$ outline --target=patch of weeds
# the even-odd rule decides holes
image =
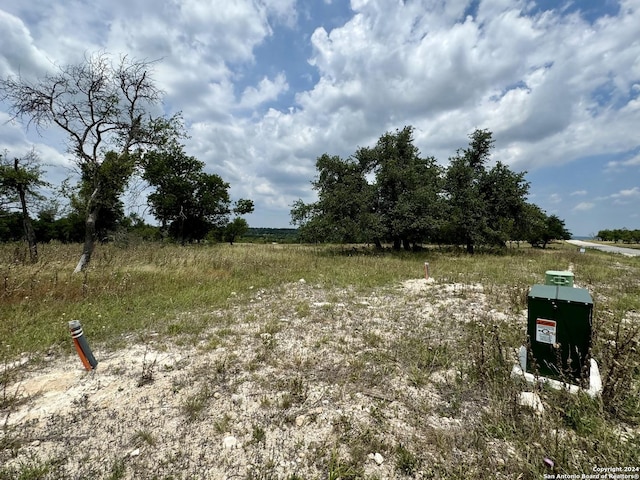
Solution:
[[[230,431],[229,427],[231,424],[232,418],[229,414],[225,412],[221,418],[217,419],[213,422],[213,426],[215,431],[220,434]]]
[[[167,334],[174,336],[182,334],[185,334],[190,332],[190,330],[185,323],[181,322],[177,322],[179,323],[173,323],[168,325],[167,328]]]
[[[331,454],[329,461],[327,476],[328,480],[352,480],[361,479],[364,475],[363,468],[352,463],[345,461],[339,457],[338,452],[334,449]]]
[[[578,435],[585,436],[594,435],[604,427],[601,406],[599,400],[591,398],[584,394],[580,393],[576,395],[572,395],[562,390],[555,396],[560,398],[555,403],[560,412],[561,417],[565,426],[575,431]]]
[[[303,378],[299,376],[283,379],[278,382],[278,389],[284,392],[280,399],[280,408],[287,409],[296,404],[300,404],[304,402],[308,395],[308,387]]]
[[[5,411],[9,412],[21,404],[25,403],[28,399],[20,395],[20,382],[18,378],[19,367],[14,367],[9,364],[8,356],[3,355],[2,370],[0,377],[0,411]],[[11,384],[16,385],[14,390],[10,389]]]
[[[333,431],[337,433],[340,439],[344,441],[351,439],[351,433],[354,427],[349,416],[341,414],[337,420],[333,424]]]
[[[496,383],[500,384],[508,381],[511,367],[507,358],[509,347],[502,335],[502,330],[495,324],[491,324],[488,318],[483,321],[475,321],[468,324],[465,342],[469,353],[467,359],[468,365],[468,374],[470,379],[477,382],[481,385],[488,383]]]
[[[38,460],[33,460],[33,462],[22,462],[20,466],[16,468],[8,467],[0,467],[0,480],[37,480],[45,478],[51,471],[51,465],[47,462],[42,462]]]
[[[515,285],[507,289],[507,295],[508,305],[511,311],[515,312],[519,312],[527,308],[528,302],[528,295],[530,286],[526,285]]]
[[[396,448],[395,455],[395,466],[397,471],[404,475],[409,476],[414,476],[421,463],[420,459],[416,455],[401,444]]]
[[[350,382],[360,384],[366,387],[373,387],[384,384],[386,379],[391,375],[395,374],[394,370],[394,365],[385,351],[378,350],[366,351],[360,355],[349,358],[347,372],[344,372]]]
[[[110,470],[109,475],[107,478],[109,480],[120,480],[125,478],[126,472],[126,464],[123,458],[120,458],[115,460]]]
[[[250,470],[245,476],[245,480],[277,480],[280,478],[276,471],[277,466],[276,462],[272,459],[261,459],[259,467]]]
[[[295,307],[295,311],[296,315],[300,318],[304,318],[310,315],[311,309],[309,303],[306,301],[299,301]]]
[[[282,330],[282,326],[280,321],[275,320],[270,320],[270,321],[263,325],[262,329],[260,330],[260,334],[268,333],[272,336],[274,336]]]
[[[408,374],[408,383],[412,386],[418,388],[425,386],[428,382],[428,378],[429,378],[428,374],[416,366],[415,365],[410,367]]]
[[[137,446],[140,445],[145,444],[153,446],[157,443],[155,438],[151,432],[146,430],[137,430],[132,437],[132,443]]]
[[[378,334],[374,332],[368,331],[363,332],[363,341],[366,347],[375,348],[380,347],[383,343],[383,338]]]
[[[228,356],[218,360],[214,363],[213,370],[214,375],[215,373],[215,378],[218,382],[223,383],[226,381],[226,377],[229,369],[228,365],[229,361]]]
[[[182,413],[187,417],[187,421],[192,422],[198,419],[207,406],[212,395],[212,393],[208,386],[205,385],[196,393],[186,398],[181,407]]]
[[[290,393],[286,392],[280,397],[279,402],[279,408],[286,410],[292,407],[294,403],[292,395]]]
[[[264,443],[266,439],[266,432],[264,428],[262,426],[258,425],[254,425],[253,427],[252,434],[252,439],[257,443]]]
[[[409,370],[419,371],[424,372],[425,377],[436,370],[448,367],[450,362],[451,354],[447,345],[443,343],[432,343],[419,335],[414,336],[405,337],[397,341],[393,346],[397,359],[404,365],[408,366]]]
[[[145,351],[142,362],[142,368],[140,376],[137,383],[137,386],[140,387],[154,383],[154,371],[156,366],[157,358],[154,358],[152,362],[147,361],[147,351]]]
[[[638,355],[640,348],[640,322],[631,322],[625,321],[626,310],[617,308],[615,312],[605,311],[600,315],[604,320],[598,329],[602,337],[598,343],[602,346],[601,351],[595,353],[603,360],[601,369],[603,385],[602,396],[603,405],[608,412],[623,421],[633,424],[640,425],[640,359]]]
[[[384,412],[384,408],[387,404],[378,400],[370,409],[370,414],[369,412],[371,418],[378,427],[380,427],[386,424],[387,420],[386,416]]]
[[[219,337],[215,336],[208,336],[207,340],[205,343],[201,344],[198,345],[198,349],[207,352],[215,350],[221,346],[222,345],[222,341]]]
[[[379,439],[376,433],[373,429],[366,427],[367,428],[356,427],[348,443],[350,456],[353,462],[357,464],[364,464],[367,460],[370,453],[378,452],[381,453],[386,453],[388,450],[387,446]]]
[[[269,352],[274,350],[276,346],[277,342],[277,341],[274,335],[270,333],[266,332],[260,334],[263,349],[265,352]]]
[[[25,440],[20,437],[15,427],[11,427],[3,424],[0,437],[0,458],[5,456],[16,457],[25,442]]]
[[[220,338],[224,338],[237,335],[237,332],[232,328],[224,327],[226,328],[221,328],[216,331],[216,333]]]

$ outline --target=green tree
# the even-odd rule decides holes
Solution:
[[[111,192],[124,190],[129,178],[124,172],[131,172],[132,155],[139,159],[144,152],[171,141],[182,133],[179,118],[154,117],[150,113],[160,100],[161,93],[151,78],[151,62],[132,60],[125,56],[114,62],[109,55],[102,53],[86,57],[82,63],[60,67],[57,72],[46,75],[35,82],[21,77],[10,77],[0,81],[0,97],[7,102],[16,118],[27,120],[40,129],[53,124],[67,135],[69,152],[73,154],[80,171],[84,203],[85,236],[82,254],[74,272],[84,270],[89,263],[95,246],[97,220]]]
[[[406,248],[435,234],[438,228],[439,216],[439,182],[440,170],[433,158],[422,159],[413,143],[413,127],[406,128],[384,134],[373,148],[359,148],[353,158],[345,159],[325,154],[317,159],[318,178],[311,183],[318,194],[318,201],[308,205],[301,201],[296,202],[291,210],[292,224],[300,226],[301,238],[347,243],[362,242],[372,242],[381,248],[382,242],[391,241],[395,249]]]
[[[35,199],[43,199],[37,190],[48,185],[42,178],[42,172],[39,167],[39,161],[37,153],[33,150],[22,158],[15,158],[11,163],[5,154],[0,154],[0,205],[8,206],[18,204],[22,215],[22,231],[28,246],[30,262],[36,263],[38,259],[36,236],[29,212],[28,200]]]
[[[226,225],[224,232],[224,238],[232,245],[236,240],[238,238],[242,236],[249,230],[249,226],[247,222],[244,218],[240,217],[235,217],[231,222]]]
[[[369,218],[370,230],[378,233],[381,238],[392,241],[394,249],[399,250],[402,244],[406,250],[413,244],[433,236],[439,226],[440,199],[439,195],[441,171],[433,157],[421,158],[418,148],[413,143],[413,127],[407,126],[401,130],[397,130],[393,133],[388,132],[381,136],[374,148],[360,148],[355,155],[359,162],[364,175],[375,174],[375,181],[365,199],[370,205],[367,213],[373,214]]]
[[[179,145],[167,150],[151,152],[145,155],[143,163],[144,169],[142,177],[156,190],[148,196],[151,212],[161,223],[163,230],[168,228],[171,238],[179,239],[182,244],[190,241],[203,239],[212,228],[222,228],[227,224],[230,211],[230,201],[228,192],[229,184],[223,181],[221,177],[215,174],[208,174],[203,171],[204,163],[191,156],[187,156]],[[248,208],[248,204],[244,201],[239,205],[241,210]]]
[[[506,246],[506,241],[520,235],[525,227],[519,223],[526,210],[526,196],[530,185],[524,179],[525,173],[514,173],[506,166],[499,162],[488,171],[486,166],[493,148],[494,142],[491,131],[478,129],[471,134],[469,147],[460,151],[450,160],[450,164],[446,171],[444,185],[444,195],[446,202],[447,223],[444,229],[446,239],[452,243],[465,245],[468,253],[474,253],[475,246],[480,244]]]
[[[525,217],[526,209],[526,197],[528,193],[529,183],[525,181],[525,172],[515,173],[499,161],[494,167],[482,175],[479,185],[481,197],[485,204],[486,224],[486,229],[484,233],[484,239],[487,244],[506,246],[506,240],[518,240],[518,223]]]
[[[225,240],[232,244],[235,242],[238,237],[242,237],[249,229],[247,221],[239,216],[249,214],[254,211],[254,202],[249,199],[240,199],[235,202],[235,205],[232,211],[236,216],[233,220],[226,225],[223,234]]]
[[[291,211],[292,223],[300,226],[300,236],[307,241],[323,241],[351,243],[365,241],[369,229],[366,223],[366,213],[369,208],[369,198],[367,194],[370,188],[367,182],[360,164],[352,159],[343,159],[338,156],[324,154],[315,161],[319,176],[312,183],[313,189],[317,191],[318,201],[311,204],[306,204],[300,200],[295,203]]]
[[[546,229],[544,239],[546,241],[545,244],[554,240],[567,240],[571,239],[571,235],[570,230],[566,229],[564,221],[555,215],[549,215],[546,220]]]
[[[540,246],[544,249],[551,242],[555,240],[567,240],[571,238],[571,233],[566,229],[564,221],[555,215],[548,215],[536,205],[529,205],[526,210],[529,224],[528,236],[527,240],[533,246]]]

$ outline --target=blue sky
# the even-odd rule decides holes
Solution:
[[[33,79],[57,66],[80,61],[87,52],[103,51],[146,59],[158,59],[153,78],[165,92],[164,108],[167,115],[181,110],[190,134],[185,151],[205,162],[209,172],[219,174],[230,183],[233,198],[253,198],[257,209],[248,219],[252,226],[289,227],[289,208],[296,199],[312,201],[315,158],[325,153],[347,157],[359,147],[373,145],[382,134],[411,124],[415,129],[415,142],[424,156],[435,156],[444,166],[475,128],[490,128],[496,141],[493,160],[507,163],[515,171],[527,170],[532,203],[563,218],[574,235],[589,235],[605,228],[640,228],[640,29],[640,0],[555,1],[551,0],[382,0],[322,1],[270,0],[200,1],[116,0],[102,4],[80,0],[31,0],[27,2],[0,0],[0,78],[17,74]],[[39,133],[11,120],[6,105],[0,103],[0,149],[19,156],[34,147],[47,166],[48,176],[55,184],[67,176],[74,163],[65,152],[63,136],[52,128]],[[129,200],[132,209],[144,212],[144,200]]]

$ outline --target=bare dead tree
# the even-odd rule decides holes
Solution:
[[[32,125],[40,130],[53,126],[63,129],[68,139],[68,151],[72,154],[81,173],[82,188],[86,191],[85,238],[82,254],[74,272],[83,271],[89,263],[95,246],[97,220],[102,207],[122,194],[132,173],[135,160],[147,149],[157,147],[178,136],[181,128],[179,115],[170,118],[152,115],[153,108],[160,103],[162,93],[156,86],[151,77],[152,62],[134,60],[122,55],[116,62],[106,52],[86,56],[83,62],[58,68],[57,72],[46,75],[34,83],[19,76],[0,80],[0,97],[9,103],[15,118],[26,122],[27,128]]]

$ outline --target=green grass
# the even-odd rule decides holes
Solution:
[[[521,308],[526,285],[543,281],[545,269],[565,267],[576,256],[565,250],[542,252],[527,248],[513,249],[502,255],[466,255],[437,250],[419,253],[345,255],[339,247],[315,247],[295,245],[225,245],[179,247],[174,245],[145,244],[123,248],[112,245],[98,245],[87,273],[72,275],[79,251],[78,245],[47,244],[39,247],[40,262],[34,266],[14,263],[15,245],[0,245],[0,316],[8,321],[0,322],[0,330],[6,354],[13,356],[23,352],[42,352],[53,346],[69,349],[67,322],[74,319],[82,321],[86,335],[93,341],[118,347],[123,334],[152,331],[172,336],[198,334],[214,320],[198,315],[196,320],[188,314],[224,307],[232,300],[240,300],[257,289],[271,288],[304,278],[308,282],[326,287],[353,285],[360,289],[369,289],[423,275],[423,261],[430,261],[433,276],[444,282],[483,283],[521,286],[510,301]],[[588,274],[591,280],[616,280],[595,265]],[[295,307],[299,316],[308,315],[308,305],[300,304]]]

